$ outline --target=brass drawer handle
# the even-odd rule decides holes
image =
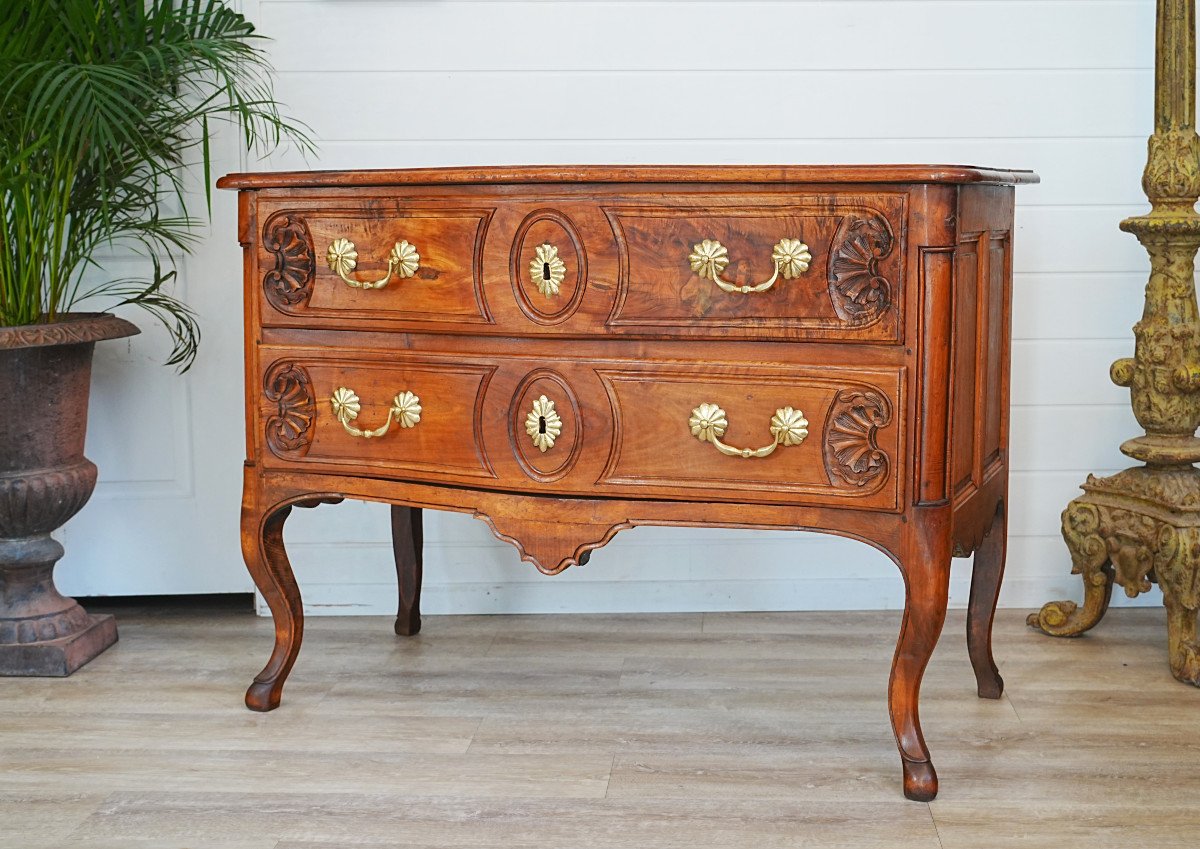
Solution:
[[[808,435],[808,422],[801,411],[790,406],[778,409],[770,421],[770,430],[773,437],[772,443],[759,449],[742,449],[727,445],[720,441],[728,426],[727,413],[716,404],[702,403],[692,411],[689,423],[691,434],[702,442],[711,442],[719,452],[726,455],[747,458],[769,456],[779,445],[790,446],[799,445]]]
[[[326,259],[329,266],[348,286],[365,290],[380,289],[387,285],[394,273],[400,279],[414,277],[419,267],[420,257],[415,247],[404,239],[395,243],[389,253],[387,273],[377,281],[359,281],[349,276],[357,266],[358,255],[354,242],[344,238],[338,238],[331,243],[327,252]]]
[[[394,421],[399,423],[401,428],[411,428],[420,422],[422,410],[419,397],[407,390],[396,395],[389,410],[387,419],[382,426],[373,430],[363,430],[351,424],[358,416],[361,410],[361,403],[359,397],[353,390],[346,387],[339,387],[333,394],[330,400],[335,416],[349,435],[366,439],[381,437],[386,434]]]
[[[706,239],[693,246],[693,253],[688,257],[691,270],[703,279],[711,279],[725,292],[746,294],[766,291],[774,285],[780,275],[789,280],[797,277],[809,268],[812,256],[808,246],[798,239],[785,238],[776,243],[771,254],[775,271],[768,280],[755,286],[737,285],[721,279],[721,274],[729,264],[728,250],[719,241]]]

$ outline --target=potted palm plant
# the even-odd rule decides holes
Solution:
[[[138,333],[135,325],[103,310],[137,306],[166,328],[174,344],[168,363],[186,371],[196,355],[199,330],[193,311],[171,294],[172,258],[186,252],[194,239],[184,182],[186,166],[194,159],[203,164],[205,187],[210,186],[210,130],[220,121],[237,124],[248,149],[263,151],[288,140],[310,147],[304,129],[282,117],[272,94],[270,71],[253,26],[221,0],[42,0],[12,5],[0,21],[0,551],[0,675],[68,675],[117,640],[112,616],[91,616],[54,587],[53,568],[64,549],[50,535],[85,505],[96,483],[96,467],[83,456],[93,344]],[[145,276],[116,279],[105,273],[104,257],[132,250],[145,258]]]

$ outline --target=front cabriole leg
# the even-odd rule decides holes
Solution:
[[[246,692],[245,703],[252,711],[269,711],[279,706],[283,686],[299,651],[303,634],[303,611],[300,592],[283,544],[283,526],[291,510],[290,506],[275,507],[263,512],[249,501],[243,506],[242,523],[242,544],[245,561],[256,586],[264,597],[271,611],[275,627],[275,643],[270,659]]]
[[[1200,686],[1200,646],[1197,642],[1197,608],[1188,607],[1178,599],[1164,590],[1164,605],[1167,611],[1169,662],[1173,677],[1182,682]]]
[[[921,729],[919,717],[919,695],[923,674],[939,638],[946,614],[952,542],[950,536],[950,510],[948,506],[916,507],[909,512],[903,531],[898,562],[905,580],[906,596],[904,612],[889,682],[889,710],[893,729],[902,761],[904,795],[911,800],[929,802],[937,796],[938,781]]]

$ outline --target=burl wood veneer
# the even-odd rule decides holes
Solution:
[[[932,800],[938,784],[917,716],[920,682],[946,616],[950,556],[976,552],[967,641],[981,697],[998,698],[1004,686],[991,655],[991,625],[1005,560],[1013,185],[1037,181],[1033,173],[946,166],[786,167],[457,168],[453,169],[230,175],[219,186],[240,189],[240,240],[245,250],[247,449],[242,528],[246,562],[276,621],[276,650],[245,696],[252,710],[275,709],[302,640],[301,598],[281,538],[290,508],[353,498],[390,502],[400,582],[399,634],[419,629],[421,508],[471,512],[545,574],[582,563],[620,529],[642,524],[805,529],[834,533],[874,545],[898,563],[907,599],[888,692],[908,798]]]

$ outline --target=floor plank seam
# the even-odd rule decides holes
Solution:
[[[481,657],[486,657],[490,656],[492,651],[499,639],[500,633],[500,626],[498,626],[491,634],[487,641],[486,645],[480,654]]]
[[[925,806],[929,814],[931,823],[933,827],[938,849],[945,849],[933,810],[933,805],[930,803],[925,803]]]
[[[111,799],[122,791],[110,791],[97,802],[95,806],[88,811],[67,834],[67,841],[73,841],[79,838],[86,837],[86,831],[83,831],[86,825],[92,818],[96,816],[105,805],[109,803]]]
[[[465,748],[462,754],[478,754],[474,747],[478,741],[478,737],[486,718],[481,716],[476,723]]]
[[[1020,713],[1008,692],[1006,691],[1003,695],[1004,698],[1008,703],[1019,723],[1023,722]]]

